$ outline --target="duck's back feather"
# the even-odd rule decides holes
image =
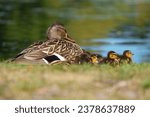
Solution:
[[[75,43],[70,42],[70,41],[55,39],[50,39],[52,40],[48,40],[44,42],[41,42],[35,43],[31,45],[27,48],[25,49],[16,56],[13,60],[13,61],[17,61],[19,59],[21,62],[21,59],[33,60],[37,60],[52,56],[55,53],[63,57],[67,60],[69,61],[73,61],[74,60],[76,56],[78,56],[83,53],[83,52],[79,45]]]

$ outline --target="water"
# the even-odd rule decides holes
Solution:
[[[150,14],[149,16],[150,8],[150,2],[144,2],[137,0],[130,2],[123,0],[86,0],[58,0],[54,1],[50,0],[19,0],[0,0],[0,60],[7,59],[15,56],[19,52],[26,47],[34,42],[41,40],[45,40],[46,36],[46,31],[49,25],[55,22],[59,22],[64,24],[70,36],[74,38],[82,47],[88,50],[95,51],[105,56],[109,50],[113,50],[121,54],[123,50],[130,49],[135,54],[134,61],[138,63],[150,61],[150,54],[149,50],[150,48],[149,44],[150,32]],[[84,46],[81,40],[86,40],[86,44]],[[97,40],[92,38],[97,37]],[[148,38],[146,39],[139,39],[141,38]],[[131,38],[132,36],[137,38]],[[114,38],[111,37],[115,36]],[[112,38],[106,38],[110,37]]]
[[[135,55],[133,56],[133,60],[135,63],[150,62],[150,39],[131,38],[103,38],[99,39],[92,39],[88,41],[88,46],[81,46],[85,49],[94,51],[101,54],[102,56],[106,56],[108,51],[112,50],[117,52],[118,54],[122,54],[124,50],[131,50]]]

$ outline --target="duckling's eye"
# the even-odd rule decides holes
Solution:
[[[90,58],[94,61],[96,58],[94,55],[93,57]]]
[[[128,51],[126,54],[127,58],[128,57],[131,55]]]
[[[116,59],[117,57],[117,55],[115,54],[111,54],[110,57],[112,59]]]
[[[113,54],[113,58],[116,58],[118,56],[114,55]]]
[[[132,55],[134,54],[130,53],[129,52],[128,57],[132,57]]]
[[[112,54],[111,53],[110,58],[113,58],[115,56]]]
[[[92,58],[97,59],[97,57],[95,56]]]

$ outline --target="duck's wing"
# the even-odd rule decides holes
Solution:
[[[57,60],[64,61],[74,61],[75,57],[79,55],[83,52],[79,45],[75,43],[73,43],[69,41],[57,39],[50,39],[52,40],[48,40],[44,42],[43,43],[36,46],[35,47],[31,46],[31,49],[25,50],[24,49],[21,53],[22,55],[20,56],[24,59],[31,60],[31,61],[38,60],[42,59],[47,63]]]
[[[44,56],[49,56],[54,55],[54,54],[58,56],[59,55],[67,59],[68,60],[70,60],[74,58],[82,53],[83,53],[83,52],[79,45],[75,43],[72,43],[68,41],[56,39],[52,40],[49,40],[38,47],[37,50],[35,50],[26,54],[25,53],[25,58],[29,58],[38,59],[46,57]]]
[[[29,46],[25,49],[23,50],[19,53],[13,58],[9,61],[15,61],[17,59],[23,58],[23,55],[32,51],[35,49],[37,49],[39,46],[40,45],[44,42],[41,41],[37,41],[39,42],[36,42]]]
[[[18,54],[23,54],[33,51],[33,50],[38,48],[39,46],[39,45],[43,44],[43,41],[39,41],[35,43],[33,43],[33,44],[29,46]]]
[[[39,45],[38,45],[33,49],[24,54],[24,58],[27,59],[32,60],[36,60],[44,58],[48,56],[52,56],[53,55],[55,51],[55,47],[57,46],[58,40],[50,41],[49,40],[45,42]]]

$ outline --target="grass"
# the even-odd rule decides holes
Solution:
[[[115,67],[112,67],[108,65],[78,65],[67,66],[67,65],[60,66],[60,65],[55,66],[41,65],[33,65],[11,64],[0,62],[0,99],[150,99],[150,64],[143,63],[143,64],[124,65]]]

